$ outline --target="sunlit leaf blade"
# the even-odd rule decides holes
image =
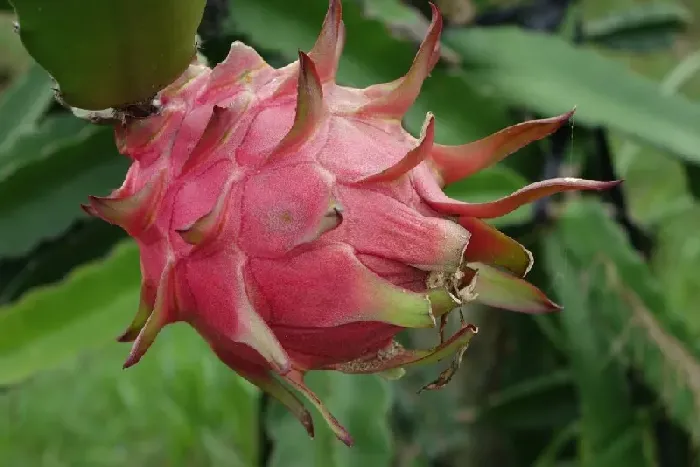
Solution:
[[[269,467],[390,467],[393,453],[388,416],[390,404],[390,383],[374,375],[347,375],[335,372],[319,372],[308,374],[309,385],[329,409],[347,429],[353,437],[355,444],[351,449],[338,441],[318,413],[314,411],[315,431],[315,439],[311,440],[295,418],[276,403],[271,407],[267,424],[273,443],[273,450]]]
[[[84,354],[15,388],[10,388],[0,399],[0,433],[0,449],[3,453],[3,464],[10,466],[41,466],[50,458],[77,467],[115,467],[122,465],[259,467],[259,443],[258,436],[259,392],[216,359],[205,341],[184,325],[175,325],[165,330],[144,360],[127,372],[121,368],[127,348],[114,342],[104,348]],[[55,436],[59,426],[62,436]]]
[[[700,134],[697,130],[700,119],[700,105],[680,96],[663,95],[657,83],[631,71],[622,64],[588,49],[574,46],[557,36],[549,36],[513,28],[469,28],[445,33],[445,41],[462,55],[465,78],[490,89],[512,104],[526,106],[546,115],[559,114],[577,105],[575,120],[585,124],[606,126],[673,152],[680,157],[695,163],[700,163]]]
[[[95,0],[88,2],[80,0],[12,0],[19,19],[21,39],[30,53],[58,82],[63,100],[72,106],[93,110],[124,105],[145,100],[173,81],[184,71],[195,56],[195,33],[202,16],[205,0],[153,0],[146,2],[139,0]]]
[[[135,244],[128,242],[119,246],[106,258],[75,269],[65,280],[57,284],[35,289],[13,304],[0,308],[0,385],[18,383],[41,371],[55,366],[75,356],[113,341],[138,306],[140,285],[138,250]]]
[[[695,309],[670,310],[659,283],[639,255],[630,245],[621,229],[608,217],[600,204],[589,202],[572,205],[558,223],[556,230],[548,242],[555,242],[568,252],[569,268],[551,272],[555,274],[570,275],[572,270],[586,275],[588,282],[588,309],[596,319],[596,329],[607,336],[612,355],[618,356],[634,365],[658,394],[670,415],[687,428],[696,441],[700,438],[700,339],[697,333]]]

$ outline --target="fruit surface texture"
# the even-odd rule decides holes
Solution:
[[[139,362],[164,326],[177,322],[188,322],[210,345],[214,353],[232,369],[285,404],[312,435],[314,427],[306,405],[316,406],[342,442],[352,444],[351,436],[304,384],[304,374],[313,369],[398,376],[405,368],[454,356],[453,364],[425,388],[438,389],[450,380],[476,328],[465,322],[452,337],[443,334],[446,317],[473,302],[532,314],[559,310],[544,294],[523,279],[533,265],[530,252],[487,222],[530,202],[564,190],[604,189],[615,183],[563,178],[537,182],[503,198],[483,204],[451,200],[441,189],[497,162],[527,144],[551,134],[568,121],[572,114],[525,122],[461,146],[443,146],[434,141],[436,119],[429,113],[417,139],[403,129],[401,121],[440,56],[441,16],[433,6],[433,21],[408,73],[392,82],[356,89],[336,84],[335,77],[344,39],[340,1],[332,0],[315,47],[281,70],[269,66],[254,49],[236,41],[225,60],[212,69],[196,62],[176,81],[157,95],[158,113],[144,119],[127,119],[116,126],[116,141],[121,152],[133,161],[123,185],[106,198],[91,197],[85,210],[125,229],[140,245],[142,281],[141,304],[136,316],[120,340],[134,342],[125,367]],[[435,328],[439,344],[428,350],[408,350],[395,341],[396,334],[408,328]]]

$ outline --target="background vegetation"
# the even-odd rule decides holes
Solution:
[[[536,253],[533,281],[550,292],[567,310],[557,315],[532,317],[479,308],[470,309],[467,317],[481,327],[458,376],[443,392],[415,394],[438,371],[414,372],[398,382],[326,373],[312,375],[312,385],[356,437],[357,446],[348,450],[318,423],[316,441],[310,441],[298,423],[219,363],[197,336],[183,325],[166,329],[142,364],[125,372],[120,367],[129,349],[113,341],[136,309],[140,277],[136,249],[119,229],[84,216],[78,206],[91,194],[105,195],[122,181],[128,162],[116,153],[110,130],[76,119],[53,101],[48,75],[29,58],[12,29],[13,11],[0,0],[0,465],[10,467],[212,466],[233,467],[427,467],[514,466],[676,467],[700,465],[700,273],[700,22],[700,4],[693,0],[541,0],[535,1],[437,0],[448,20],[443,57],[405,123],[415,133],[426,110],[436,113],[438,141],[460,144],[526,118],[550,116],[578,106],[575,124],[450,190],[454,196],[471,200],[492,199],[532,181],[558,174],[627,180],[621,188],[599,196],[568,196],[521,209],[498,223]],[[286,63],[313,43],[327,6],[326,0],[210,0],[200,30],[204,53],[213,63],[223,58],[231,41],[238,39],[256,47],[274,66]],[[356,86],[394,79],[406,71],[426,26],[426,1],[344,0],[348,40],[338,79]],[[427,338],[419,334],[407,338],[420,343]]]

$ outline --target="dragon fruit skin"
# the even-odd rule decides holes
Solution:
[[[311,416],[288,386],[295,389],[318,408],[339,439],[351,445],[350,435],[302,382],[305,372],[318,369],[396,375],[402,367],[434,361],[456,353],[455,362],[428,389],[444,386],[454,372],[476,327],[466,324],[450,339],[442,334],[447,313],[472,300],[497,307],[532,313],[554,311],[559,308],[523,278],[532,266],[532,255],[523,247],[482,220],[501,216],[530,201],[565,190],[608,188],[615,183],[564,178],[535,183],[501,199],[480,205],[455,201],[443,194],[442,187],[491,165],[530,142],[551,134],[569,119],[572,112],[554,118],[525,122],[463,146],[443,146],[434,142],[434,117],[428,113],[419,140],[402,130],[401,119],[416,98],[424,81],[439,57],[440,14],[434,6],[432,24],[407,75],[390,83],[355,89],[337,85],[334,79],[344,38],[340,0],[332,0],[321,33],[312,50],[281,70],[270,67],[253,49],[236,41],[225,61],[211,69],[197,62],[158,96],[161,112],[144,120],[130,120],[116,128],[117,147],[133,161],[123,186],[105,198],[91,197],[85,211],[124,228],[137,242],[141,251],[142,291],[139,311],[120,341],[134,341],[125,368],[138,362],[165,325],[184,320],[196,329],[225,364],[287,405],[313,436]],[[440,328],[440,345],[428,350],[406,350],[392,339],[405,328]]]

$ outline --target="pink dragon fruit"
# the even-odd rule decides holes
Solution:
[[[545,137],[567,122],[571,114],[519,124],[473,143],[452,147],[434,143],[434,116],[428,113],[419,140],[402,130],[401,121],[439,57],[440,15],[434,6],[432,24],[407,75],[392,82],[358,89],[336,85],[334,79],[344,39],[340,0],[332,0],[319,37],[309,54],[299,52],[299,60],[281,69],[272,68],[251,48],[236,41],[225,61],[213,68],[194,62],[180,79],[158,94],[160,113],[143,120],[130,120],[117,126],[116,137],[120,151],[134,161],[122,187],[106,198],[91,197],[85,211],[124,228],[140,245],[142,289],[140,310],[120,341],[134,341],[125,368],[139,361],[164,326],[179,321],[190,323],[226,365],[285,404],[313,435],[311,415],[289,387],[295,389],[319,410],[340,440],[352,444],[350,435],[305,385],[302,377],[310,370],[334,370],[349,373],[381,373],[394,377],[406,366],[440,360],[454,353],[454,363],[426,388],[441,388],[453,374],[476,327],[466,323],[449,339],[442,333],[447,315],[472,300],[493,306],[530,313],[547,312],[559,308],[523,278],[532,266],[532,255],[522,246],[482,220],[507,214],[525,203],[563,190],[604,189],[615,183],[564,178],[535,183],[501,199],[481,204],[458,202],[443,194],[442,187],[491,165],[530,142]],[[393,339],[403,328],[439,328],[440,344],[431,350],[406,350]]]

